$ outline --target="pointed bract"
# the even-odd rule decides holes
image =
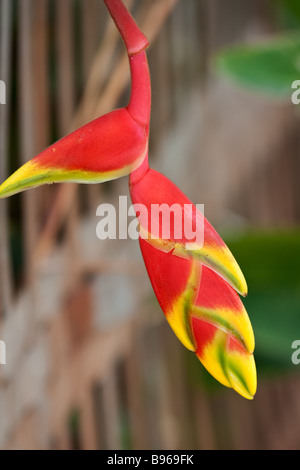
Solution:
[[[0,198],[6,197],[27,189],[45,184],[60,182],[98,183],[124,176],[141,164],[146,155],[148,142],[145,129],[134,120],[126,109],[119,109],[98,118],[68,135],[49,147],[24,165],[6,180],[0,187]]]
[[[171,327],[178,338],[188,349],[194,351],[206,369],[220,382],[227,387],[231,387],[244,397],[250,399],[254,396],[256,389],[256,370],[253,356],[254,344],[254,338],[251,324],[246,311],[237,293],[219,276],[196,260],[181,258],[157,249],[141,238],[140,245],[142,254],[153,289],[160,305]]]
[[[204,216],[195,206],[179,189],[175,184],[159,172],[149,169],[142,179],[136,181],[131,177],[130,191],[133,204],[137,207],[142,204],[147,210],[138,212],[141,237],[157,248],[161,250],[183,258],[194,258],[212,269],[222,277],[242,295],[247,295],[247,284],[240,268],[229,249],[221,238]],[[187,237],[185,229],[189,225],[195,232],[194,238]],[[155,210],[161,213],[161,218],[153,217]],[[174,215],[173,222],[170,217],[172,212]],[[202,232],[198,237],[197,229]],[[162,233],[167,229],[167,234]]]
[[[122,34],[128,54],[131,74],[131,96],[127,107],[113,111],[92,121],[66,136],[52,145],[21,167],[0,186],[0,198],[7,197],[22,191],[45,184],[65,182],[88,183],[98,183],[118,178],[128,174],[138,168],[146,157],[148,148],[149,126],[151,106],[151,85],[147,59],[144,49],[148,46],[148,41],[137,26],[121,0],[105,0],[107,5],[117,26]]]
[[[161,307],[171,327],[176,335],[186,348],[195,352],[196,348],[190,326],[190,314],[197,296],[200,283],[201,273],[201,266],[199,262],[195,260],[189,260],[173,256],[171,253],[165,253],[155,248],[144,240],[140,239],[140,247],[148,274],[154,291]]]
[[[252,327],[247,313],[239,296],[232,287],[213,271],[205,266],[202,269],[201,286],[195,304],[193,315],[201,317],[209,322],[214,323],[225,330],[235,338],[249,353],[253,353],[254,347],[254,337]]]
[[[256,369],[253,354],[249,353],[227,330],[220,327],[215,323],[212,323],[197,316],[192,316],[192,328],[197,346],[196,355],[207,370],[224,386],[233,388],[234,390],[245,398],[252,399],[256,392],[257,381],[256,376]]]

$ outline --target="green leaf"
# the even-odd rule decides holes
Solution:
[[[285,9],[289,16],[289,19],[291,23],[298,24],[300,23],[300,4],[299,0],[279,0],[279,4]]]
[[[270,40],[253,44],[232,47],[222,51],[216,56],[215,61],[216,70],[220,73],[229,77],[239,84],[245,87],[279,97],[291,97],[293,91],[291,87],[293,82],[300,78],[300,33],[287,35],[277,36]]]

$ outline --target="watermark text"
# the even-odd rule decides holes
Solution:
[[[295,105],[299,105],[300,103],[300,80],[295,80],[292,84],[292,89],[296,89],[295,90],[292,94],[291,99],[293,104]]]
[[[157,240],[171,240],[182,241],[187,249],[191,250],[196,249],[201,249],[204,243],[204,204],[182,204],[176,203],[169,205],[164,203],[160,204],[151,204],[147,206],[143,204],[128,204],[127,196],[119,196],[119,203],[117,208],[112,204],[105,203],[99,205],[96,211],[96,216],[101,218],[96,227],[96,235],[100,240],[113,239],[129,239],[138,240],[139,238]]]
[[[0,104],[6,104],[6,86],[4,81],[2,80],[0,80]]]
[[[0,365],[5,365],[6,363],[6,346],[5,342],[0,340]]]

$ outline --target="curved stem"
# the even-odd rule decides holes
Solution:
[[[133,118],[135,120],[144,126],[148,136],[149,133],[149,126],[151,110],[151,86],[149,68],[146,53],[143,51],[137,55],[130,57],[129,59],[131,74],[131,94],[129,103],[127,109]]]
[[[131,81],[132,83],[130,100],[127,109],[128,111],[135,120],[143,125],[148,139],[149,135],[151,108],[151,85],[150,76],[147,58],[145,51],[144,51],[139,54],[130,58]],[[144,160],[140,166],[130,174],[130,178],[129,182],[130,186],[138,183],[147,173],[149,169],[148,152]]]
[[[144,127],[147,137],[149,136],[151,105],[151,87],[150,76],[147,58],[145,50],[149,44],[148,40],[140,30],[129,12],[121,0],[104,0],[105,3],[120,33],[125,44],[129,58],[131,77],[131,94],[129,103],[127,109],[133,119]],[[141,166],[131,173],[130,178],[130,184],[135,184],[142,179],[149,170],[148,157],[148,152]]]
[[[148,40],[140,30],[129,12],[121,0],[104,0],[105,3],[121,35],[126,47],[129,56],[137,54],[145,49],[149,44]]]
[[[149,166],[148,153],[148,151],[143,161],[139,167],[135,170],[130,173],[129,182],[129,186],[130,188],[134,185],[140,182],[148,172],[150,168]]]

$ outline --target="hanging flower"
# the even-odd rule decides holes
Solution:
[[[52,145],[21,167],[0,186],[0,198],[7,197],[22,191],[45,184],[65,182],[98,183],[130,174],[130,194],[136,209],[140,227],[140,246],[151,283],[160,305],[171,327],[184,346],[194,352],[209,372],[225,386],[231,387],[246,398],[252,398],[256,390],[256,371],[253,357],[254,339],[250,321],[238,294],[247,295],[247,285],[239,266],[225,243],[197,208],[167,177],[149,168],[148,148],[151,101],[151,88],[149,70],[145,50],[149,43],[137,26],[121,0],[104,0],[124,41],[128,55],[131,73],[131,95],[128,105],[98,118],[71,133]],[[175,207],[174,216],[181,227],[188,221],[192,237],[183,232],[177,233],[178,226],[169,222],[167,236],[162,236],[163,226],[160,218],[154,223],[151,217],[153,206],[163,207],[166,212]],[[138,207],[145,207],[145,212],[141,211]]]

